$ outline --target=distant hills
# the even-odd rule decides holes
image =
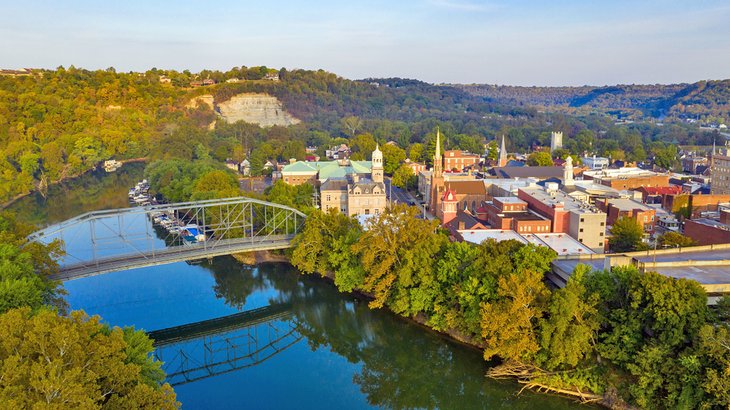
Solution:
[[[727,123],[730,117],[730,80],[718,80],[716,81],[702,81],[691,84],[649,85],[623,85],[596,87],[592,86],[570,87],[527,87],[480,84],[465,85],[451,84],[450,87],[458,88],[472,95],[483,98],[487,102],[516,106],[532,106],[549,110],[576,113],[584,111],[600,111],[631,119],[641,115],[657,118],[668,116],[680,118],[690,118],[711,123]]]

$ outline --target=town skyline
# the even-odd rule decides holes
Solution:
[[[730,17],[730,7],[716,0],[700,4],[630,3],[625,1],[589,6],[572,0],[549,6],[523,2],[512,3],[500,2],[432,0],[397,3],[346,4],[324,1],[306,7],[289,1],[273,6],[262,4],[240,5],[226,1],[201,8],[192,3],[161,3],[151,6],[136,1],[112,5],[81,1],[54,7],[41,2],[5,5],[7,11],[0,19],[0,50],[5,68],[74,66],[92,69],[114,67],[120,71],[145,71],[152,68],[199,71],[204,69],[225,70],[242,65],[313,69],[323,69],[350,79],[394,77],[413,78],[432,83],[475,83],[523,86],[558,86],[690,83],[702,80],[728,78],[723,68],[730,64],[730,54],[724,53],[722,24]]]

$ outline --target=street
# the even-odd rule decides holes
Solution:
[[[391,185],[391,178],[386,176],[384,179],[384,183],[386,188],[386,198],[390,203],[391,199],[393,204],[398,203],[403,203],[412,206],[418,207],[422,215],[425,215],[426,218],[430,220],[435,219],[425,208],[425,206],[421,205],[417,199],[413,197],[410,193],[400,188]]]

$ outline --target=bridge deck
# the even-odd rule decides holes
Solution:
[[[87,277],[117,271],[152,266],[197,259],[208,258],[242,252],[282,249],[289,248],[294,235],[273,235],[266,237],[254,237],[234,239],[227,239],[212,243],[203,242],[190,245],[178,246],[137,254],[102,258],[89,262],[62,266],[58,274],[51,276],[51,279],[64,281]]]

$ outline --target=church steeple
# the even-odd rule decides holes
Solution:
[[[440,131],[437,125],[436,142],[435,152],[433,160],[433,176],[441,177],[442,173],[442,166],[443,168],[442,158],[440,150]]]
[[[504,135],[502,135],[501,148],[500,146],[498,161],[498,165],[499,167],[503,167],[507,165],[507,155]]]

